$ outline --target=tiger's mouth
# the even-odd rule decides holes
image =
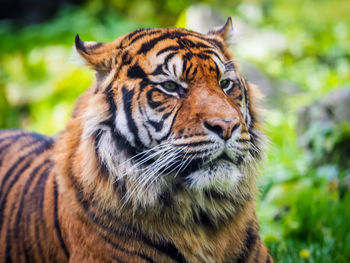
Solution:
[[[228,163],[231,165],[238,165],[238,163],[233,160],[224,152],[222,152],[219,156],[213,159],[204,160],[200,159],[193,160],[179,175],[181,178],[185,178],[189,176],[191,174],[200,170],[213,170],[215,166],[219,163],[224,162]]]
[[[176,177],[182,178],[184,179],[193,173],[202,170],[214,170],[215,166],[219,163],[225,163],[230,165],[239,166],[241,158],[234,160],[227,155],[225,151],[224,151],[216,157],[212,158],[211,154],[205,158],[201,158],[191,159],[190,157],[187,159],[182,158],[178,158],[175,160],[170,161],[167,165],[162,168],[158,170],[158,173],[162,175],[172,175]],[[153,158],[144,163],[147,165],[151,165],[155,164],[160,160],[157,158]]]
[[[218,160],[222,160],[220,159],[225,160],[231,162],[232,162],[234,161],[230,158],[228,156],[224,151],[218,158],[215,159]]]
[[[208,174],[208,172],[213,179],[217,174],[231,170],[234,168],[238,170],[244,158],[244,155],[240,155],[227,153],[228,149],[223,148],[221,151],[208,152],[204,155],[198,155],[203,153],[203,151],[187,153],[177,149],[170,151],[165,151],[160,154],[150,151],[143,153],[137,158],[133,159],[143,164],[144,169],[147,171],[152,171],[152,174],[156,174],[162,176],[171,176],[168,178],[177,178],[181,180],[186,180],[194,173],[199,174],[203,173]],[[168,158],[173,152],[178,153],[174,158]]]

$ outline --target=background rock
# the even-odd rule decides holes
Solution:
[[[301,108],[298,112],[297,132],[299,144],[307,151],[312,162],[320,164],[333,163],[338,165],[346,169],[350,167],[350,89],[346,87],[343,89],[337,90],[316,101],[312,105]]]
[[[319,100],[314,102],[312,105],[305,107],[300,108],[298,112],[298,123],[297,128],[298,134],[302,136],[310,127],[311,123],[322,123],[323,125],[332,126],[336,125],[342,122],[350,122],[350,89],[344,88],[330,93]]]

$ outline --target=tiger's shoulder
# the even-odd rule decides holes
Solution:
[[[3,171],[13,170],[18,168],[19,166],[23,166],[23,171],[30,166],[33,162],[39,155],[52,149],[55,142],[54,138],[37,133],[33,132],[29,132],[21,130],[1,130],[0,133],[0,180],[6,180],[6,174],[9,176],[10,173],[5,173]]]
[[[58,262],[63,262],[65,249],[58,251],[60,247],[61,233],[58,222],[58,193],[56,181],[55,164],[53,157],[53,151],[56,139],[36,133],[17,130],[2,130],[0,133],[0,245],[0,262],[23,262],[24,257],[34,259],[35,262],[48,262],[49,257],[59,258]],[[50,254],[45,253],[50,250]]]
[[[34,132],[30,132],[22,130],[17,130],[0,130],[0,154],[6,153],[15,147],[19,147],[23,150],[31,148],[36,144],[41,144],[40,150],[42,148],[51,148],[56,140],[52,137],[47,136]]]

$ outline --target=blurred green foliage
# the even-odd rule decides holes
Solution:
[[[0,28],[0,92],[1,110],[0,127],[7,128],[24,127],[28,129],[35,130],[48,134],[53,134],[63,129],[70,115],[75,100],[91,83],[93,79],[93,72],[84,67],[78,67],[74,65],[75,61],[72,50],[75,36],[78,32],[84,40],[112,41],[119,36],[136,29],[141,26],[139,25],[114,12],[107,12],[101,18],[87,9],[81,9],[70,7],[60,11],[56,18],[43,24],[36,24],[18,28],[9,22],[3,22]],[[144,23],[142,26],[147,27],[154,26],[154,23]]]
[[[272,0],[228,1],[208,0],[204,2],[212,6],[225,15],[236,15],[251,25],[283,34],[287,41],[287,47],[282,51],[274,52],[267,57],[246,57],[272,79],[286,79],[298,85],[300,90],[282,98],[277,107],[270,107],[266,117],[266,132],[271,141],[263,174],[259,179],[261,190],[258,209],[262,235],[277,262],[350,262],[350,173],[347,161],[341,166],[336,155],[327,162],[311,162],[306,153],[298,147],[296,128],[296,110],[333,90],[350,85],[350,6],[347,0]],[[78,32],[83,40],[109,41],[140,27],[173,26],[189,5],[204,1],[166,0],[131,0],[127,1],[107,0],[88,1],[81,7],[65,7],[51,20],[45,23],[19,27],[12,21],[0,21],[0,128],[23,128],[53,135],[64,128],[76,99],[93,81],[93,72],[87,68],[74,65],[75,58],[71,56],[74,37]],[[314,144],[311,153],[315,159],[335,149],[350,135],[349,123],[344,123],[336,127],[314,126],[309,132]],[[349,160],[350,156],[342,156]]]

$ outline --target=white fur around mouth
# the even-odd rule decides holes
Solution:
[[[220,159],[212,163],[204,166],[188,175],[186,178],[188,183],[189,188],[200,190],[207,189],[214,189],[223,192],[229,191],[237,187],[238,183],[243,176],[243,175],[239,169],[234,163],[221,159]]]

